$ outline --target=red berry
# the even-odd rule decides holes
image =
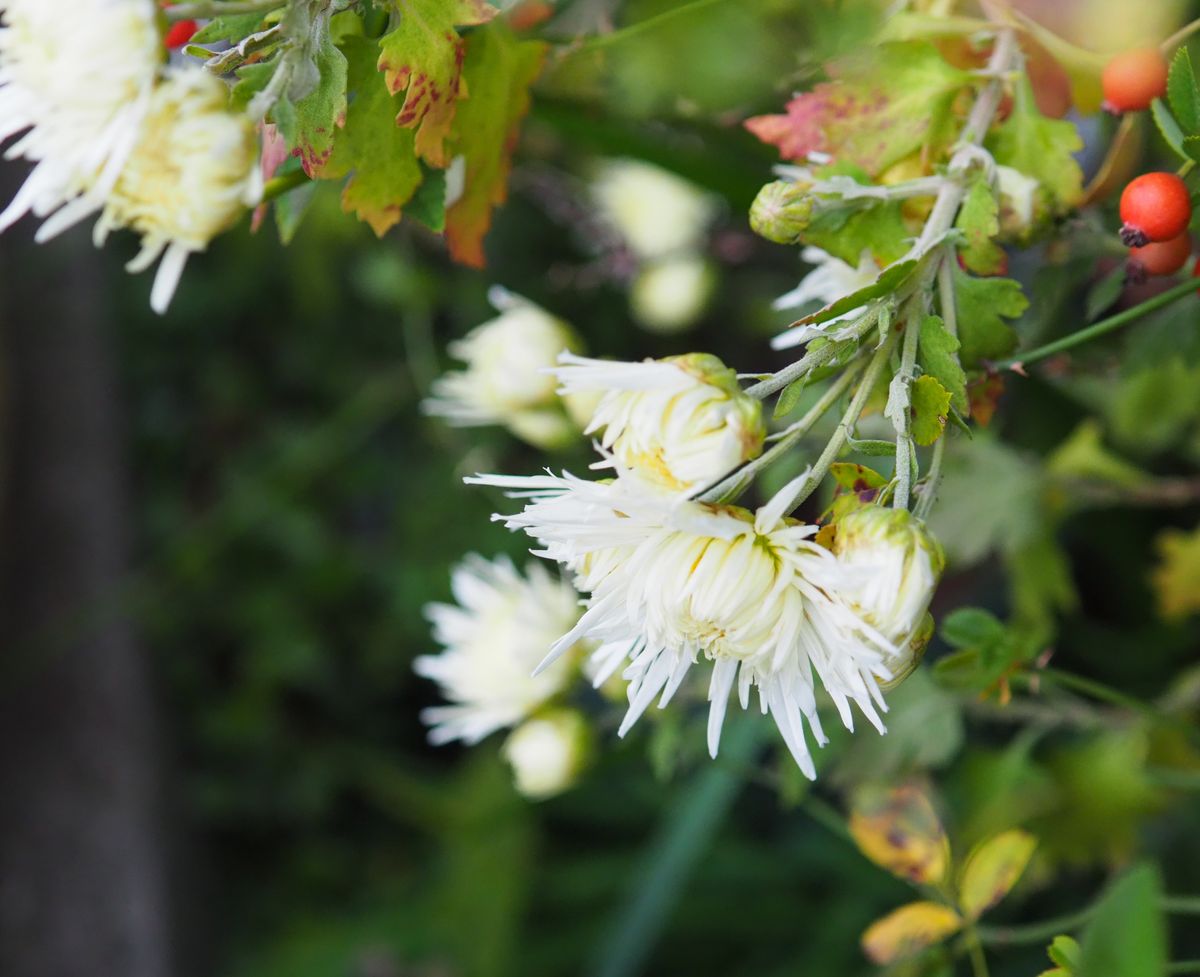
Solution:
[[[1129,247],[1140,247],[1149,242],[1165,242],[1177,237],[1187,229],[1192,211],[1190,195],[1182,179],[1171,173],[1155,172],[1137,177],[1126,186],[1120,201],[1121,239]]]
[[[1153,99],[1165,96],[1168,82],[1168,63],[1157,48],[1139,48],[1126,51],[1113,57],[1103,69],[1102,82],[1105,108],[1115,113],[1143,110],[1149,107]]]
[[[172,49],[181,47],[189,42],[198,29],[198,24],[196,20],[182,20],[171,25],[164,36],[164,43],[167,48]]]
[[[1185,233],[1168,241],[1150,243],[1144,246],[1130,249],[1128,265],[1131,279],[1138,280],[1147,277],[1171,275],[1183,268],[1191,253],[1191,240],[1189,234]]]

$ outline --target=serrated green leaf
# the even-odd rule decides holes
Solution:
[[[398,15],[397,26],[380,40],[378,69],[384,73],[389,91],[394,95],[404,90],[405,98],[396,118],[396,125],[416,130],[415,148],[418,155],[435,167],[444,168],[449,162],[445,147],[460,99],[466,96],[468,87],[463,81],[465,41],[456,28],[484,24],[499,12],[484,0],[390,0]]]
[[[970,184],[955,224],[964,237],[964,244],[960,251],[963,262],[971,272],[982,275],[994,275],[1003,270],[1006,262],[1005,252],[992,239],[1000,233],[999,204],[990,180],[983,174],[979,174]]]
[[[912,418],[911,430],[913,438],[918,445],[927,446],[933,444],[943,433],[947,422],[952,394],[933,376],[926,375],[919,378],[912,384],[911,403],[910,407]]]
[[[960,359],[963,366],[968,369],[978,367],[985,361],[1000,358],[1012,352],[1017,346],[1017,335],[1004,319],[1015,319],[1022,315],[1028,306],[1028,302],[1018,282],[1003,278],[975,278],[956,268],[954,276]]]
[[[773,419],[779,419],[788,415],[796,408],[800,401],[807,384],[807,377],[801,377],[787,385],[778,397],[773,413]]]
[[[235,72],[237,80],[232,89],[231,96],[231,104],[235,109],[244,110],[256,94],[265,89],[270,82],[279,64],[279,55],[275,56],[265,61],[246,65],[239,68]]]
[[[792,99],[785,114],[754,117],[745,126],[762,140],[778,146],[784,158],[801,160],[813,152],[823,152],[838,160],[853,163],[875,177],[904,158],[932,144],[937,145],[949,138],[949,124],[953,98],[970,80],[966,73],[948,64],[934,45],[926,41],[887,42],[859,55],[848,57],[827,66],[832,80]]]
[[[1168,101],[1172,112],[1186,134],[1194,134],[1200,131],[1200,87],[1197,83],[1189,50],[1185,45],[1180,45],[1171,63],[1168,78]]]
[[[343,210],[354,213],[381,236],[401,218],[402,209],[413,196],[422,179],[422,171],[415,157],[413,131],[395,127],[393,120],[399,101],[389,93],[382,76],[376,70],[377,42],[363,37],[351,36],[344,41],[344,52],[348,60],[348,78],[355,97],[348,107],[345,126],[336,132],[331,153],[325,161],[314,169],[320,179],[339,179],[349,176],[342,198]]]
[[[861,307],[873,299],[892,294],[911,277],[919,265],[918,260],[910,259],[892,265],[884,270],[876,281],[809,315],[797,320],[790,325],[795,326],[824,323]]]
[[[310,32],[303,42],[316,72],[316,85],[295,101],[286,95],[275,105],[272,116],[291,149],[298,154],[305,171],[311,177],[327,162],[332,152],[337,131],[346,122],[348,71],[346,57],[332,41],[328,12],[320,14],[306,25]]]
[[[976,846],[968,856],[961,873],[959,887],[959,907],[969,920],[975,920],[1005,897],[1022,875],[1037,845],[1037,840],[1025,831],[1014,829],[992,837]]]
[[[931,315],[923,319],[920,326],[919,361],[925,373],[936,378],[951,394],[951,403],[961,412],[969,412],[966,385],[966,376],[958,359],[959,340],[948,332],[942,318]]]
[[[1165,103],[1160,99],[1156,98],[1151,105],[1151,114],[1160,133],[1170,148],[1180,157],[1186,160],[1190,158],[1184,146],[1184,135],[1179,124]]]
[[[1053,197],[1056,212],[1065,212],[1074,206],[1082,196],[1083,173],[1073,154],[1083,148],[1083,142],[1074,124],[1068,121],[1047,118],[1038,111],[1031,84],[1027,75],[1022,74],[1016,84],[1013,112],[996,128],[985,144],[998,164],[1011,167],[1040,182]]]
[[[1167,967],[1167,947],[1165,922],[1160,908],[1161,890],[1158,873],[1150,864],[1144,863],[1131,870],[1109,887],[1082,935],[1078,977],[1162,977]]]
[[[454,125],[454,151],[465,158],[465,181],[462,195],[446,212],[446,239],[454,259],[480,268],[484,264],[483,239],[490,226],[493,210],[507,198],[507,183],[519,127],[530,105],[529,88],[540,72],[548,48],[544,42],[518,40],[509,28],[498,21],[471,33],[467,41],[463,78],[472,95],[458,109]]]
[[[228,41],[235,44],[256,31],[263,22],[265,16],[261,13],[254,13],[220,16],[213,19],[203,26],[192,36],[191,41],[197,44],[204,44],[222,41]]]

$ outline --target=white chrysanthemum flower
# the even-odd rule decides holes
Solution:
[[[818,248],[810,246],[803,249],[801,256],[804,261],[814,266],[796,288],[777,299],[773,304],[774,309],[781,310],[796,308],[816,300],[827,306],[875,282],[879,275],[879,268],[869,252],[864,251],[856,268]],[[801,326],[789,329],[773,339],[771,345],[776,349],[795,347],[819,336],[829,336],[831,326],[847,317],[843,316],[818,325]]]
[[[674,493],[690,493],[711,484],[761,452],[765,436],[761,402],[745,394],[738,385],[736,374],[713,355],[697,354],[634,363],[601,361],[564,354],[557,372],[564,393],[606,391],[585,433],[602,432],[602,447],[613,455],[609,463],[619,465],[648,486]]]
[[[203,251],[214,237],[226,230],[261,197],[262,181],[258,160],[258,137],[250,117],[228,110],[228,86],[199,67],[170,72],[156,88],[140,137],[109,196],[95,230],[96,245],[101,245],[113,228],[129,228],[142,236],[141,250],[126,268],[140,273],[162,257],[151,293],[151,307],[160,314],[167,309],[190,253]]]
[[[919,520],[907,511],[872,505],[856,510],[836,522],[832,549],[845,571],[845,580],[840,593],[868,625],[888,639],[900,652],[898,657],[889,658],[886,663],[895,680],[905,677],[915,666],[928,638],[925,625],[929,605],[944,568],[944,558],[940,545]]]
[[[417,657],[413,668],[419,675],[436,681],[450,704],[424,709],[421,719],[431,725],[430,741],[439,744],[457,739],[473,744],[498,729],[516,725],[565,688],[576,664],[566,654],[535,677],[532,673],[561,636],[575,625],[580,615],[579,596],[569,584],[550,575],[540,564],[530,564],[524,577],[505,556],[490,562],[473,554],[454,569],[451,588],[457,604],[433,604],[426,608],[435,640],[446,649],[439,654]]]
[[[634,316],[647,329],[660,333],[674,333],[687,328],[701,315],[712,295],[715,279],[712,267],[701,255],[684,254],[648,264],[638,273],[631,287],[630,300]]]
[[[551,371],[561,353],[578,348],[579,342],[571,327],[531,302],[497,287],[490,290],[489,299],[500,314],[449,345],[450,355],[466,364],[466,370],[448,372],[434,381],[433,396],[424,401],[421,408],[428,414],[440,417],[455,426],[504,425],[519,437],[539,447],[555,447],[578,435],[579,428],[571,419],[556,392],[557,383]]]
[[[570,709],[556,709],[537,716],[521,724],[505,741],[502,753],[513,769],[515,785],[520,792],[531,799],[544,799],[560,793],[573,786],[586,761],[589,750],[590,730],[585,719],[578,711]]]
[[[100,208],[136,141],[164,53],[152,0],[74,0],[70,5],[41,0],[0,0],[0,143],[21,133],[4,155],[9,159],[22,158],[35,164],[26,181],[0,217],[0,231],[28,213],[46,220],[36,237],[41,242]]]
[[[685,501],[670,505],[641,497],[622,482],[592,483],[546,475],[525,479],[488,476],[469,480],[513,489],[533,501],[505,524],[523,530],[542,544],[540,553],[575,571],[578,588],[591,594],[581,621],[557,642],[548,662],[583,639],[598,641],[595,683],[599,685],[627,660],[629,708],[619,733],[623,736],[655,699],[666,706],[696,663],[710,662],[708,745],[715,756],[729,696],[735,685],[742,708],[749,708],[751,689],[757,688],[761,711],[771,714],[800,769],[810,778],[816,775],[803,727],[807,723],[819,745],[826,741],[816,709],[816,680],[822,682],[847,727],[853,728],[852,703],[882,732],[878,710],[886,709],[879,686],[892,677],[884,661],[897,650],[840,598],[845,573],[835,554],[811,540],[818,529],[784,517],[794,484],[757,512]]]
[[[605,162],[593,184],[593,196],[603,215],[619,233],[629,248],[642,260],[652,260],[696,249],[715,214],[714,200],[687,180],[653,165],[626,159]]]

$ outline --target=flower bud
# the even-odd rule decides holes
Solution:
[[[776,181],[764,186],[759,192],[750,209],[750,223],[753,230],[766,239],[779,244],[796,244],[808,226],[813,213],[815,202],[807,184],[788,181]]]
[[[894,684],[914,669],[932,633],[932,622],[926,612],[944,567],[944,557],[940,545],[919,520],[907,511],[872,505],[851,512],[838,521],[832,548],[846,572],[840,594],[862,620],[894,644],[901,653],[886,662]]]
[[[590,751],[591,731],[581,713],[572,709],[556,709],[526,721],[509,736],[502,749],[503,755],[512,767],[517,791],[532,799],[544,799],[565,791],[575,783],[587,760]]]
[[[709,485],[761,452],[765,436],[761,402],[742,393],[734,371],[709,354],[691,354],[640,363],[608,362],[564,355],[558,373],[564,393],[598,389],[607,390],[585,434],[603,430],[602,446],[611,452],[618,470],[626,470],[646,484],[665,491],[689,493]]]
[[[579,428],[571,420],[555,390],[556,381],[552,371],[561,352],[579,348],[577,336],[567,324],[529,301],[494,288],[490,297],[500,314],[448,347],[452,356],[466,364],[466,370],[448,372],[434,382],[433,395],[421,405],[426,413],[444,418],[454,426],[505,425],[517,436],[540,448],[560,447],[578,434]]]
[[[634,280],[630,295],[633,314],[642,325],[654,332],[668,334],[686,329],[701,315],[712,293],[715,277],[709,264],[700,255],[683,255],[651,264],[644,268]]]
[[[593,186],[593,195],[602,214],[622,238],[627,247],[641,260],[652,260],[695,249],[700,242],[715,210],[712,199],[691,183],[668,171],[633,159],[606,162]]]

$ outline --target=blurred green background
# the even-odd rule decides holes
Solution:
[[[1098,725],[1072,722],[1063,700],[1047,714],[1007,713],[920,675],[894,695],[890,737],[839,737],[822,758],[825,774],[811,793],[744,719],[741,750],[710,764],[696,715],[664,715],[623,742],[604,728],[598,762],[573,792],[537,805],[518,797],[492,739],[472,750],[428,747],[417,714],[436,692],[411,672],[412,658],[431,649],[422,605],[448,597],[449,568],[467,551],[521,553],[521,541],[488,520],[501,498],[460,484],[467,472],[532,472],[547,460],[499,430],[451,430],[417,412],[432,379],[446,367],[445,344],[491,316],[485,290],[498,282],[572,322],[595,355],[643,357],[705,349],[756,372],[788,362],[766,343],[790,317],[769,307],[802,273],[796,253],[753,238],[743,214],[774,158],[739,127],[744,116],[777,109],[831,55],[859,41],[874,22],[868,3],[731,0],[551,67],[524,132],[510,198],[489,235],[486,273],[451,266],[437,238],[407,224],[380,241],[339,211],[336,187],[319,186],[290,247],[241,227],[191,263],[169,315],[159,320],[146,309],[148,281],[124,275],[130,240],[93,252],[84,231],[36,249],[27,223],[0,239],[0,324],[4,331],[0,890],[5,974],[489,977],[577,974],[848,975],[873,972],[857,945],[866,924],[907,899],[908,888],[865,860],[839,827],[844,790],[860,780],[931,771],[957,846],[1017,824],[1041,838],[1039,862],[995,922],[1052,917],[1089,903],[1110,872],[1141,854],[1159,860],[1169,892],[1200,892],[1199,757],[1185,739],[1114,711]],[[969,604],[1051,620],[1058,665],[1150,700],[1171,690],[1195,704],[1200,623],[1159,619],[1149,583],[1160,531],[1200,523],[1195,494],[1170,507],[1107,499],[1076,505],[1045,479],[1045,462],[1086,417],[1098,417],[1112,451],[1162,477],[1200,476],[1200,305],[1188,301],[1080,356],[1078,373],[1013,381],[991,431],[956,441],[936,523],[955,559],[934,612]],[[691,178],[724,201],[708,246],[720,279],[705,316],[683,335],[650,334],[632,322],[624,283],[572,207],[597,157],[643,157]],[[1063,253],[1013,261],[1035,304],[1021,327],[1026,342],[1079,327],[1105,244],[1080,224]],[[639,22],[676,5],[667,0],[575,1],[549,27],[566,31]],[[1049,965],[1038,943],[993,955],[994,975],[1032,975]],[[1175,927],[1173,957],[1200,956],[1197,928]],[[583,443],[550,462],[580,472],[588,458]],[[0,174],[10,195],[21,175],[10,166]]]

